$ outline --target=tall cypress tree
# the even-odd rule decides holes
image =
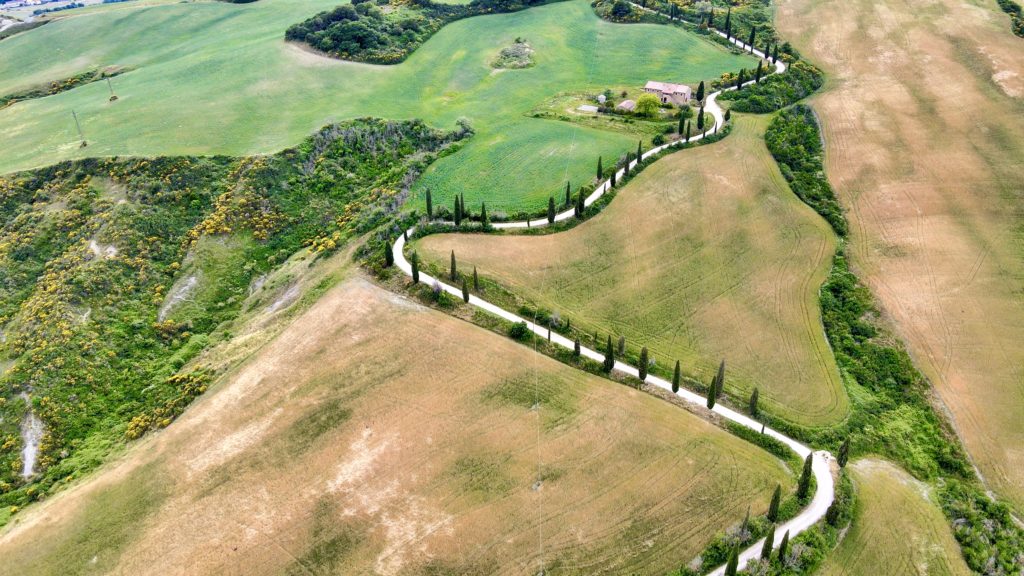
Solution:
[[[602,159],[599,155],[599,159],[597,165],[597,179],[600,181],[603,177]]]
[[[385,245],[384,251],[385,263],[385,267],[391,267],[394,263],[394,256],[392,246],[389,238]]]
[[[489,219],[487,214],[485,202],[482,202],[481,207],[481,223],[483,228],[487,228],[489,225]]]
[[[479,292],[479,282],[476,265],[475,267],[474,265],[473,272],[473,290]]]
[[[620,336],[618,343],[618,355],[623,356],[625,353],[625,349],[626,341],[625,336]]]
[[[419,260],[418,253],[414,251],[411,257],[411,265],[413,284],[419,284]]]
[[[572,202],[571,200],[570,183],[567,180],[565,190],[565,207],[568,208]]]
[[[722,360],[719,367],[716,377],[716,395],[720,397],[724,389],[725,369],[725,362],[726,361]]]
[[[789,538],[790,534],[789,530],[787,530],[784,535],[780,543],[777,557],[780,563],[784,563],[786,555],[788,551]]]
[[[763,61],[759,59],[755,74],[755,83],[759,83],[762,77],[763,73]]]
[[[727,15],[725,23],[725,29],[724,31],[728,39],[732,39],[731,32],[731,7],[727,10]]]
[[[738,567],[738,556],[739,554],[738,549],[734,547],[729,557],[724,573],[725,576],[736,576]]]
[[[760,558],[766,560],[770,559],[774,544],[774,540],[775,524],[771,524],[765,537]]]
[[[579,338],[576,338],[574,344],[573,356],[576,358],[579,358],[581,354],[581,344]]]
[[[470,296],[468,285],[468,280],[464,277],[462,280],[462,294],[464,302],[467,303],[469,302]]]
[[[695,95],[695,99],[702,104],[705,96],[705,84],[703,80],[699,84]]]
[[[708,388],[706,400],[706,405],[708,409],[713,409],[716,402],[715,385],[713,381],[712,384]]]
[[[623,178],[625,178],[629,176],[630,169],[630,165],[632,161],[632,153],[626,152],[626,158],[623,170],[624,173]]]
[[[680,366],[680,362],[677,360],[674,371],[672,383],[672,389],[673,393],[678,393],[680,385],[681,375]]]
[[[840,468],[844,468],[847,463],[849,454],[849,438],[845,438],[841,446],[838,453],[837,462]]]
[[[457,270],[456,259],[453,249],[450,256],[450,279],[453,281],[457,280]]]
[[[615,357],[611,336],[609,334],[607,341],[605,356],[603,364],[603,369],[605,373],[610,373],[614,367]]]
[[[778,514],[781,501],[781,485],[777,485],[772,497],[766,517],[769,521],[775,523],[778,519]]]
[[[685,140],[687,143],[689,142],[691,137],[691,133],[692,121],[687,123],[685,135]]]
[[[584,194],[581,189],[578,194],[575,209],[575,214],[577,218],[582,217],[585,209],[585,199]]]
[[[709,28],[713,28],[715,27],[714,22],[714,10],[713,6],[712,6],[709,11],[707,20],[708,26]]]
[[[778,43],[777,43],[773,46],[772,59],[772,63],[776,65],[778,58]]]
[[[677,131],[677,136],[682,137],[684,131],[685,125],[685,119],[684,117],[681,113],[680,116]]]
[[[757,29],[755,25],[751,30],[747,44],[748,44],[751,55],[753,52]]]
[[[428,218],[433,218],[433,208],[432,197],[430,188],[426,188],[426,209]]]
[[[758,403],[759,393],[757,388],[755,387],[751,395],[749,405],[749,410],[750,414],[753,418],[757,418],[758,414]]]
[[[697,130],[703,134],[705,132],[704,109],[703,104],[699,110],[697,116]]]
[[[738,88],[742,87],[746,80],[746,72],[745,68],[741,68],[739,72],[737,81],[735,86]]]
[[[610,178],[610,187],[612,188],[616,187],[617,183],[616,177],[617,171],[614,167]]]
[[[796,495],[798,499],[804,499],[808,494],[810,487],[810,483],[812,475],[813,452],[806,457],[801,475],[799,479]]]
[[[638,143],[636,155],[638,162],[642,160],[642,141],[638,141]]]
[[[724,116],[724,120],[727,122],[731,120],[731,110],[726,109]]]
[[[456,195],[454,203],[454,209],[453,213],[455,226],[460,226],[462,219],[462,213],[460,199]]]
[[[547,218],[549,223],[553,224],[555,220],[556,212],[555,206],[555,202],[553,197],[549,197],[549,201],[547,211]]]
[[[648,351],[647,347],[642,347],[640,356],[638,369],[639,373],[639,377],[642,382],[646,380],[647,375],[648,371],[648,364],[649,360],[648,355]]]

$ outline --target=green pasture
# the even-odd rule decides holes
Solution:
[[[642,84],[649,78],[694,82],[751,64],[750,58],[732,54],[697,35],[666,26],[610,24],[597,18],[585,0],[564,2],[510,14],[468,18],[445,27],[401,65],[381,66],[342,62],[315,55],[282,41],[287,26],[338,4],[338,0],[264,0],[246,5],[206,2],[148,5],[116,4],[69,17],[0,43],[0,95],[102,66],[121,65],[138,68],[113,80],[119,100],[109,103],[106,83],[95,83],[0,110],[0,174],[84,156],[186,154],[244,154],[272,152],[294,144],[325,123],[355,117],[422,118],[435,126],[449,128],[460,118],[468,118],[479,133],[463,150],[433,165],[416,187],[431,186],[439,203],[460,192],[472,206],[485,199],[497,210],[536,209],[568,179],[578,184],[591,176],[598,154],[608,157],[636,148],[631,136],[526,116],[531,109],[560,92]],[[519,35],[536,48],[536,66],[525,70],[495,71],[488,65],[492,58]],[[70,111],[78,113],[89,147],[80,148]]]

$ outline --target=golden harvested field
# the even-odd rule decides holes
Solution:
[[[993,2],[963,2],[956,0],[781,0],[777,20],[783,34],[830,75],[830,84],[812,101],[822,119],[827,149],[827,171],[851,220],[853,260],[859,275],[867,282],[950,411],[961,438],[990,487],[1024,511],[1024,277],[1024,57],[1024,41],[1010,34],[1008,19]]]
[[[170,565],[180,574],[536,574],[543,564],[547,574],[662,573],[692,559],[715,532],[739,521],[749,506],[763,512],[775,484],[793,485],[780,461],[679,408],[635,390],[574,370],[475,326],[406,301],[359,278],[350,278],[333,288],[197,402],[171,427],[134,445],[122,460],[23,514],[0,535],[0,574],[167,574]]]
[[[722,357],[728,362],[726,388],[745,397],[758,386],[762,405],[792,420],[811,425],[837,422],[847,414],[847,399],[822,328],[817,296],[835,249],[835,239],[828,225],[790,191],[762,139],[769,117],[738,116],[733,133],[722,142],[669,155],[649,167],[622,189],[603,213],[567,232],[543,236],[433,235],[418,242],[425,259],[447,266],[450,250],[454,250],[464,272],[477,264],[479,272],[543,307],[554,310],[588,333],[624,335],[631,346],[647,346],[659,364],[671,367],[678,358],[685,371],[708,382]]]
[[[877,460],[862,460],[849,465],[857,490],[857,509],[853,524],[837,548],[829,557],[820,573],[823,576],[874,576],[880,574],[913,574],[935,576],[968,575],[972,573],[965,563],[947,522],[938,506],[929,499],[928,486],[915,480],[906,473],[888,462]]]

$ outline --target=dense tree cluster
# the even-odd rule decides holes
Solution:
[[[288,28],[285,35],[287,40],[305,43],[316,49],[342,59],[383,64],[390,64],[402,61],[426,40],[447,23],[463,18],[477,15],[517,11],[535,5],[543,4],[549,0],[474,0],[464,5],[436,3],[429,0],[414,0],[407,5],[395,6],[387,13],[370,0],[355,0],[350,4],[344,4],[332,10],[323,12]]]
[[[757,83],[749,85],[739,90],[724,92],[718,97],[722,100],[733,102],[731,108],[740,112],[765,113],[779,110],[796,102],[814,92],[822,86],[824,78],[820,70],[802,60],[792,63],[784,74],[772,74]],[[762,74],[755,72],[755,78],[759,78]]]

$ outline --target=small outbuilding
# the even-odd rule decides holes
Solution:
[[[617,109],[629,112],[633,112],[636,107],[636,101],[626,99],[619,103],[616,107]]]

